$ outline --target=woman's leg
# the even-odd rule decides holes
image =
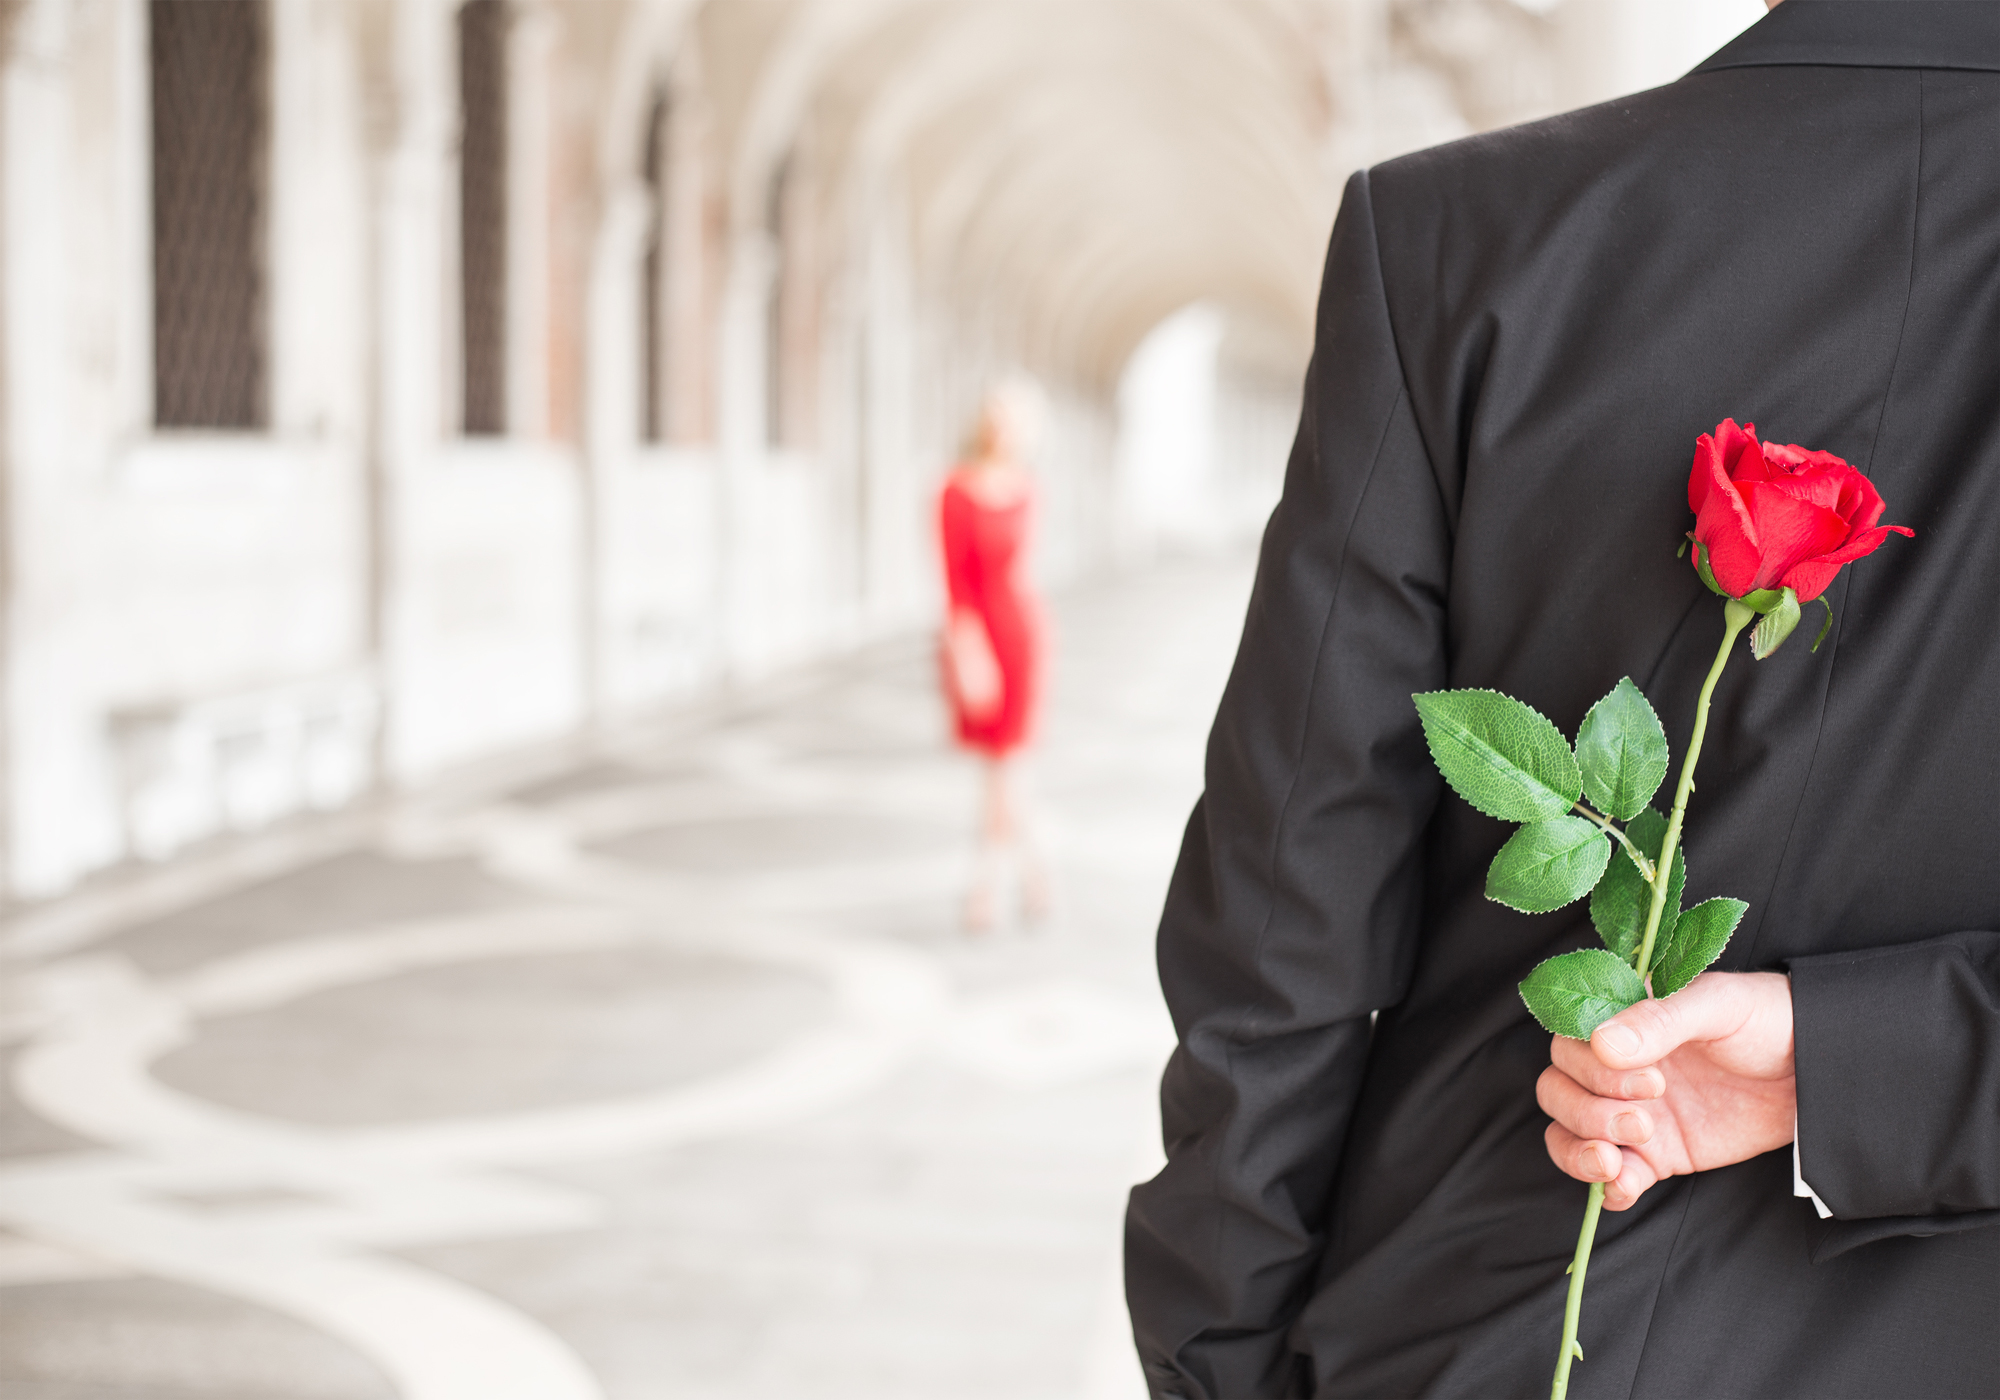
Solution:
[[[1014,786],[1013,764],[1009,755],[988,755],[985,766],[985,791],[982,833],[985,842],[992,847],[1007,847],[1015,842],[1018,831],[1018,812]]]
[[[1034,809],[1026,784],[1017,768],[1011,776],[1006,796],[1011,845],[1014,851],[1020,887],[1021,914],[1029,923],[1041,923],[1052,913],[1051,885],[1033,813]]]
[[[1011,755],[988,755],[984,766],[979,848],[973,882],[965,907],[965,923],[969,929],[983,931],[992,927],[997,918],[997,891],[1000,874],[1010,853],[1015,860],[1020,880],[1021,914],[1032,923],[1047,918],[1052,904],[1048,877],[1029,824],[1017,766]]]
[[[968,930],[979,932],[990,930],[997,919],[996,898],[999,869],[1004,849],[1011,843],[1014,817],[1007,761],[1003,755],[987,755],[982,766],[982,789],[977,851],[972,880],[965,902],[963,921]]]
[[[1050,884],[1030,817],[1030,811],[1018,764],[1010,757],[995,760],[989,827],[995,845],[1012,851],[1020,881],[1021,915],[1030,922],[1041,922],[1052,912]]]

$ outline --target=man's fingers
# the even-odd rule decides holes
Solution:
[[[1611,1069],[1634,1069],[1654,1064],[1688,1041],[1719,1039],[1742,1027],[1752,1008],[1737,980],[1728,974],[1704,974],[1669,998],[1640,1000],[1597,1027],[1590,1040],[1591,1049],[1602,1063]]]
[[[1634,1154],[1623,1153],[1612,1143],[1580,1139],[1557,1122],[1552,1122],[1545,1131],[1545,1142],[1550,1157],[1558,1168],[1575,1179],[1588,1183],[1611,1181],[1619,1175],[1625,1162],[1632,1161]]]
[[[1588,1043],[1561,1036],[1553,1036],[1551,1058],[1554,1065],[1590,1092],[1601,1096],[1631,1100],[1657,1099],[1665,1093],[1665,1077],[1659,1069],[1652,1067],[1631,1070],[1610,1068],[1599,1059]]]
[[[1658,1182],[1659,1175],[1640,1153],[1624,1151],[1621,1155],[1621,1167],[1617,1178],[1607,1184],[1604,1200],[1605,1209],[1616,1212],[1629,1208],[1645,1190]]]
[[[1630,1101],[1592,1095],[1560,1069],[1552,1066],[1543,1072],[1537,1083],[1537,1101],[1546,1113],[1578,1138],[1637,1146],[1650,1140],[1654,1128],[1650,1111]]]
[[[1545,1142],[1552,1161],[1567,1175],[1586,1183],[1606,1182],[1604,1207],[1614,1212],[1628,1209],[1648,1189],[1660,1179],[1658,1173],[1637,1152],[1622,1152],[1613,1144],[1579,1138],[1557,1122],[1552,1122],[1545,1131]]]

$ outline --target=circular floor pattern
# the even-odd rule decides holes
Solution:
[[[1129,1182],[1156,1169],[1153,1087],[1169,1041],[1148,961],[1160,890],[1200,778],[1201,740],[1248,582],[1240,563],[1180,564],[1067,600],[1049,724],[1037,764],[1058,901],[1053,924],[967,939],[956,927],[979,776],[937,729],[934,670],[886,653],[634,752],[629,764],[583,771],[494,803],[417,795],[384,815],[364,846],[174,906],[146,900],[22,952],[0,1038],[0,1394],[14,1400],[763,1400],[809,1393],[824,1400],[1126,1400],[1142,1389],[1118,1292],[1119,1207]]]
[[[136,1278],[20,1286],[7,1290],[0,1311],[0,1394],[11,1400],[394,1400],[396,1392],[383,1374],[361,1354],[309,1326],[269,1310],[204,1289],[162,1280]]]
[[[850,811],[833,813],[782,813],[746,815],[667,825],[589,844],[591,849],[638,866],[695,872],[711,876],[829,866],[896,853],[905,857],[916,851],[953,855],[970,846],[969,819],[960,824],[931,817],[905,817]]]
[[[154,1062],[153,1074],[161,1082],[206,1100],[270,1117],[337,1127],[526,1111],[635,1094],[696,1080],[746,1062],[778,1040],[828,1021],[833,1007],[824,986],[800,974],[716,957],[642,947],[511,958],[423,970],[319,993],[273,1008],[203,1021],[194,1040]]]

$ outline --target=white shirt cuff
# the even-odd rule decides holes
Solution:
[[[1833,1216],[1831,1211],[1803,1178],[1796,1122],[1795,1118],[1795,1129],[1793,1142],[1794,1192],[1795,1197],[1810,1199],[1820,1219],[1827,1219]]]

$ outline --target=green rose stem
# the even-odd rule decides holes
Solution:
[[[1707,724],[1712,695],[1739,635],[1758,616],[1750,607],[1732,597],[1724,603],[1725,636],[1698,696],[1694,726],[1680,774],[1662,846],[1651,877],[1652,896],[1636,967],[1641,982],[1646,981],[1667,896],[1671,872]],[[1560,1350],[1552,1385],[1551,1400],[1565,1400],[1572,1361],[1582,1353],[1577,1340],[1586,1271],[1603,1203],[1605,1183],[1593,1183],[1589,1189],[1586,1210],[1572,1262]]]
[[[1693,777],[1705,736],[1712,695],[1737,640],[1744,628],[1756,619],[1757,614],[1747,605],[1731,597],[1724,602],[1725,636],[1698,696],[1694,725],[1676,789],[1675,796],[1653,881],[1653,893],[1636,968],[1642,983],[1648,977],[1657,932],[1668,894],[1669,876],[1682,831],[1686,807],[1694,787]]]
[[[1641,871],[1649,887],[1654,879],[1655,865],[1632,842],[1625,832],[1617,828],[1610,820],[1579,801],[1573,805],[1573,810],[1598,826],[1609,836],[1622,845],[1634,863]]]

